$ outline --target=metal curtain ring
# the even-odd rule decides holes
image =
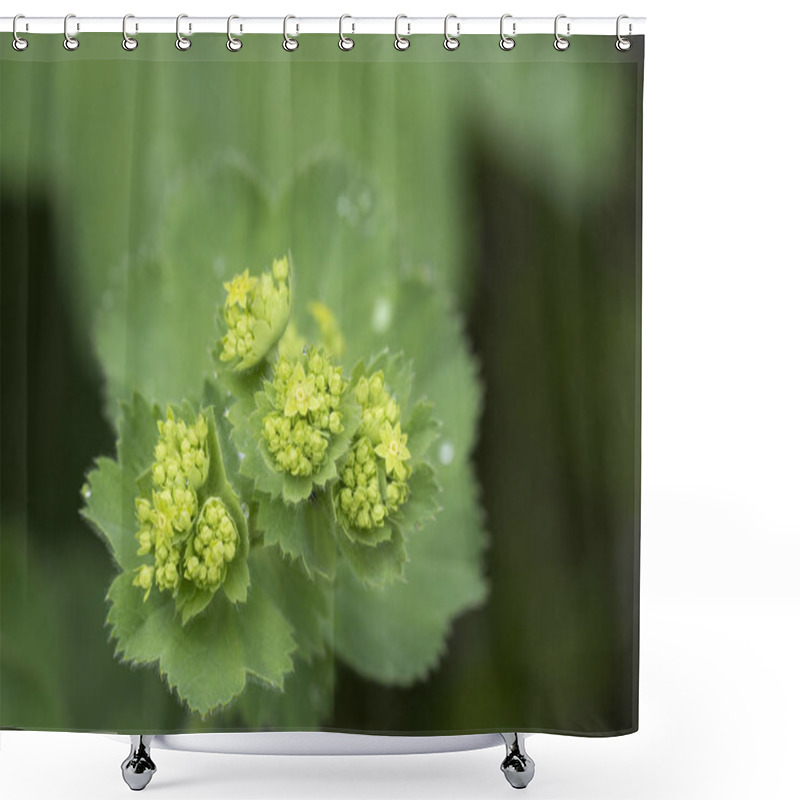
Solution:
[[[227,49],[232,52],[237,52],[242,49],[243,44],[242,40],[232,35],[231,28],[231,24],[234,19],[239,19],[238,15],[232,15],[228,17],[227,28]],[[242,29],[240,25],[240,32]]]
[[[127,51],[132,51],[136,49],[138,45],[138,40],[128,35],[127,30],[127,21],[130,19],[134,19],[134,15],[130,14],[126,14],[123,18],[122,25],[122,40],[121,47]]]
[[[18,36],[17,29],[17,20],[26,18],[23,15],[19,14],[13,17],[12,28],[13,37],[12,46],[17,51],[23,51],[28,48],[29,41]]]
[[[68,27],[69,20],[76,18],[76,14],[67,14],[64,19],[64,40],[63,45],[66,50],[73,51],[79,47],[79,42],[77,38],[73,37],[69,34]],[[79,31],[79,26],[76,27]]]
[[[410,46],[410,39],[399,35],[399,21],[402,19],[407,19],[406,15],[402,14],[395,17],[395,38],[394,47],[399,51],[407,50]],[[410,23],[407,23],[408,35],[410,35]]]
[[[299,45],[299,39],[289,36],[288,31],[288,21],[291,19],[297,19],[292,15],[288,15],[284,18],[283,29],[283,37],[284,35],[283,47],[287,52],[292,52],[298,49]],[[299,26],[296,26],[296,30],[299,31]]]
[[[569,47],[570,42],[559,34],[559,20],[568,18],[565,14],[560,14],[555,17],[554,30],[555,39],[554,44],[555,49],[559,51],[564,51]],[[570,24],[568,21],[567,26],[567,35],[570,36]]]
[[[621,25],[621,20],[630,18],[626,15],[621,15],[617,18],[616,27],[616,32],[617,40],[615,45],[618,50],[624,52],[631,48],[631,42],[629,39],[622,36],[620,31]],[[628,35],[630,35],[632,31],[632,26],[629,22],[628,27]]]
[[[343,29],[343,24],[345,19],[352,19],[351,15],[345,14],[339,18],[339,48],[344,51],[348,51],[353,49],[355,44],[354,40],[352,38],[344,36]],[[351,22],[353,31],[355,30],[355,25]]]
[[[511,37],[516,34],[516,23],[512,23],[512,36],[508,36],[504,31],[504,24],[506,19],[512,19],[512,14],[503,14],[500,20],[500,40],[499,45],[502,50],[509,51],[515,47],[515,39]]]
[[[176,19],[176,47],[178,50],[185,51],[191,47],[191,40],[188,38],[182,35],[180,28],[181,20],[188,18],[188,14],[179,14]],[[190,30],[191,32],[191,25]]]
[[[444,24],[444,36],[443,47],[449,51],[453,51],[459,48],[460,42],[458,38],[460,34],[460,23],[457,22],[456,29],[456,36],[451,36],[448,31],[448,24],[450,19],[457,19],[457,15],[453,14],[449,14],[445,17]]]

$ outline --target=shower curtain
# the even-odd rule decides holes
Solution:
[[[576,36],[567,50],[554,49],[552,36],[525,36],[504,52],[495,36],[469,36],[450,52],[439,37],[419,36],[402,52],[385,36],[355,36],[355,48],[343,53],[335,35],[303,35],[294,53],[273,35],[248,36],[238,53],[226,49],[224,35],[196,35],[186,52],[167,34],[144,35],[135,51],[121,49],[118,34],[84,34],[78,50],[68,52],[59,36],[32,35],[26,52],[16,52],[4,33],[1,50],[2,248],[2,599],[0,614],[0,725],[5,728],[131,732],[314,730],[416,735],[518,731],[612,736],[637,729],[640,373],[642,36],[620,52],[613,37]]]

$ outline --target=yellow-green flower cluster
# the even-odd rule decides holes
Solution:
[[[352,525],[362,529],[367,529],[382,526],[387,514],[387,509],[381,496],[378,474],[378,464],[374,449],[367,437],[363,436],[357,439],[345,459],[341,473],[342,487],[339,492],[338,499],[341,510]]]
[[[153,552],[155,556],[155,568],[149,565],[143,565],[137,572],[134,583],[145,590],[147,599],[154,578],[159,589],[173,591],[177,588],[179,580],[180,552],[176,535],[178,532],[173,525],[174,515],[163,510],[165,506],[157,501],[154,496],[154,502],[161,506],[162,510],[158,510],[145,498],[136,498],[137,516],[140,527],[137,535],[140,545],[138,554],[143,555]]]
[[[324,350],[312,348],[304,356],[296,360],[281,358],[275,368],[272,386],[274,393],[274,409],[263,418],[263,434],[269,451],[279,470],[295,476],[307,477],[313,475],[326,458],[330,438],[343,431],[341,400],[346,387],[341,367],[333,365],[329,356]]]
[[[235,556],[238,539],[238,534],[235,523],[221,500],[212,496],[204,503],[197,522],[196,529],[187,546],[184,562],[185,566],[184,576],[200,588],[214,591],[224,580],[227,565]]]
[[[400,410],[385,386],[383,374],[378,372],[369,377],[361,377],[355,387],[356,400],[362,406],[362,419],[353,444],[345,459],[341,472],[341,486],[337,494],[338,506],[346,521],[353,527],[364,530],[382,526],[387,516],[398,510],[408,497],[408,478],[412,470],[406,462],[412,457],[407,447],[407,434],[403,433],[399,422]]]
[[[176,420],[173,412],[170,408],[166,420],[158,420],[159,440],[154,450],[155,460],[152,468],[153,486],[171,489],[177,487],[183,488],[187,486],[196,489],[206,480],[208,469],[207,440],[209,426],[201,413],[193,425],[189,425],[182,420]]]
[[[237,369],[247,369],[260,362],[270,351],[277,342],[286,327],[290,312],[289,262],[287,257],[273,260],[271,271],[263,273],[260,277],[250,276],[248,269],[223,285],[227,293],[223,314],[227,330],[223,338],[220,359],[224,362],[233,362]]]
[[[197,516],[197,489],[205,482],[208,472],[208,425],[202,413],[192,425],[176,419],[170,408],[167,419],[158,421],[159,438],[154,451],[155,459],[151,469],[153,487],[150,499],[138,497],[135,502],[139,529],[136,535],[139,542],[138,555],[154,554],[155,566],[143,565],[137,571],[133,584],[145,590],[145,600],[154,582],[160,590],[175,591],[179,585],[181,564],[181,545]]]

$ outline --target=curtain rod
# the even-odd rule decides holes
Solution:
[[[289,17],[287,24],[290,35],[315,34],[377,34],[394,35],[396,29],[403,36],[422,34],[444,35],[445,21],[443,17],[355,17],[346,15],[341,23],[339,17]],[[558,29],[562,36],[579,35],[617,35],[617,18],[571,17],[559,14]],[[451,35],[500,34],[500,17],[461,17],[450,15],[447,28]],[[237,35],[258,34],[284,34],[285,17],[243,17],[235,17],[231,30]],[[76,36],[85,33],[122,32],[122,17],[84,17],[70,15],[68,22],[69,35]],[[510,36],[529,34],[554,34],[555,17],[516,17],[505,15],[504,32]],[[65,17],[32,17],[19,16],[16,29],[18,34],[65,34]],[[176,17],[141,17],[129,16],[126,25],[127,35],[176,32]],[[199,33],[227,34],[228,17],[195,17],[182,15],[180,25],[183,36]],[[620,33],[624,36],[643,34],[646,20],[642,17],[625,17],[621,23]],[[0,17],[0,32],[13,31],[13,17]]]

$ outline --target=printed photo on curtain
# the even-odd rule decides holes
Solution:
[[[637,730],[640,446],[641,146],[644,36],[620,49],[612,36],[574,36],[565,49],[549,34],[522,36],[498,48],[498,35],[455,36],[452,49],[439,36],[356,35],[342,48],[338,34],[253,35],[228,48],[223,34],[154,34],[122,48],[118,32],[61,36],[28,34],[21,50],[8,32],[0,36],[2,423],[0,727],[32,730],[113,732],[151,736],[194,733],[315,731],[421,737],[516,732],[608,736]]]

